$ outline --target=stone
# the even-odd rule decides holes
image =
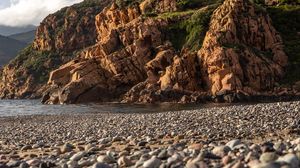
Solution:
[[[188,146],[188,149],[191,149],[200,151],[202,149],[203,145],[203,144],[198,143],[196,144],[192,144]]]
[[[19,166],[22,162],[18,160],[11,160],[7,163],[5,164],[9,167],[15,167]]]
[[[48,168],[48,165],[45,163],[43,162],[39,164],[39,168]]]
[[[133,165],[133,163],[129,158],[125,156],[121,156],[118,160],[117,162],[120,167],[128,167]]]
[[[116,162],[115,159],[110,156],[106,155],[100,155],[99,157],[98,155],[97,161],[101,163],[110,163],[108,164],[112,163],[115,163]]]
[[[37,166],[42,162],[38,159],[30,159],[32,160],[28,160],[27,163],[28,165],[33,166]]]
[[[141,141],[137,143],[137,146],[141,147],[146,145],[148,142],[144,141]]]
[[[276,153],[272,152],[265,152],[267,153],[263,153],[260,157],[259,160],[262,162],[267,163],[268,162],[272,162],[276,160],[277,160],[278,157]]]
[[[238,161],[234,164],[233,164],[232,168],[244,168],[243,163],[242,165],[241,161]]]
[[[163,160],[167,159],[169,155],[168,156],[168,151],[164,149],[164,150],[161,151],[157,156],[157,158]]]
[[[7,165],[0,163],[0,168],[9,168]]]
[[[225,156],[222,158],[222,162],[224,166],[225,165],[229,164],[232,160],[233,159],[229,156]]]
[[[63,145],[61,149],[61,152],[64,153],[71,152],[75,147],[71,144],[67,143]]]
[[[198,168],[199,167],[204,168],[208,168],[208,166],[205,162],[201,161],[199,162],[189,162],[186,164],[186,168]]]
[[[170,157],[167,159],[167,164],[170,165],[171,165],[177,162],[178,160],[179,162],[182,158],[182,156],[176,153],[174,154]]]
[[[288,163],[289,164],[291,168],[298,168],[300,166],[300,162],[298,157],[294,154],[287,154],[283,156],[278,158],[277,161],[282,162]]]
[[[279,163],[275,163],[273,162],[271,163],[259,163],[252,166],[249,167],[251,168],[281,168],[281,165]]]
[[[95,163],[95,161],[91,159],[90,160],[86,159],[88,160],[79,160],[78,162],[78,166],[82,167],[86,167],[91,166]]]
[[[22,151],[26,151],[33,148],[32,147],[31,145],[26,145],[22,147],[21,150]]]
[[[91,167],[94,168],[110,168],[112,167],[104,163],[96,163]]]
[[[154,156],[152,158],[144,162],[143,165],[144,168],[159,168],[160,164],[161,164],[161,160],[157,158]]]
[[[282,151],[286,150],[286,145],[285,144],[281,142],[278,142],[274,144],[274,149],[278,152],[284,152]]]
[[[73,161],[78,161],[87,154],[85,153],[87,152],[79,152],[75,154],[69,159]]]
[[[29,168],[30,167],[26,162],[22,162],[19,166],[19,168]]]
[[[213,153],[216,157],[217,156],[221,158],[227,155],[228,152],[232,150],[227,146],[218,146],[214,147],[214,149],[212,151],[212,155]]]
[[[239,139],[234,139],[236,140],[232,140],[227,143],[226,142],[226,146],[230,147],[231,150],[234,150],[234,147],[241,144],[241,140]]]

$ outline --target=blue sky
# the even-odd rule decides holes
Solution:
[[[0,3],[0,9],[2,9],[9,6],[10,5],[10,1],[8,0],[1,0]]]
[[[13,26],[24,26],[30,24],[38,25],[47,15],[56,11],[62,8],[63,7],[68,6],[82,1],[84,0],[0,0],[0,25]]]

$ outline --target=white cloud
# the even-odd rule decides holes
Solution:
[[[0,7],[0,25],[13,26],[24,26],[30,24],[38,25],[48,14],[53,13],[63,7],[68,6],[82,1],[84,0],[10,0],[10,6],[7,7],[2,9]]]

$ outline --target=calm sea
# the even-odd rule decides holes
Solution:
[[[115,103],[103,104],[90,104],[68,105],[44,105],[38,100],[0,100],[0,117],[7,116],[11,116],[34,115],[45,115],[64,114],[68,114],[99,113],[107,112],[116,113],[149,113],[169,111],[186,110],[190,110],[200,108],[204,105],[193,105],[171,104],[147,105],[139,105],[119,104]]]

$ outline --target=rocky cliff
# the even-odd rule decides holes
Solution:
[[[117,1],[111,4],[103,2],[98,13],[91,8],[83,8],[85,13],[73,7],[65,9],[66,18],[59,15],[51,15],[45,19],[46,24],[42,23],[38,29],[36,39],[32,46],[33,50],[40,52],[58,53],[53,58],[59,58],[57,65],[63,65],[51,72],[47,85],[42,82],[34,88],[30,84],[33,79],[27,78],[25,83],[11,82],[17,78],[7,79],[9,67],[16,70],[18,66],[7,66],[3,73],[3,83],[14,85],[9,88],[1,85],[8,92],[1,97],[23,97],[19,95],[33,95],[37,93],[43,93],[43,102],[48,104],[65,103],[78,103],[94,101],[112,101],[149,103],[160,102],[202,102],[206,100],[236,101],[253,96],[293,94],[297,94],[296,89],[279,87],[280,80],[284,78],[288,64],[288,59],[282,38],[273,26],[267,11],[263,8],[246,0],[205,1],[163,0],[146,0],[142,1]],[[71,58],[63,54],[78,51],[75,58],[66,63]],[[15,88],[21,88],[26,94],[19,91],[14,91]],[[21,76],[30,76],[31,72]],[[62,30],[56,29],[57,24]]]
[[[74,57],[75,53],[85,47],[95,43],[96,39],[95,19],[95,15],[99,13],[103,8],[111,3],[109,0],[103,0],[99,1],[95,0],[85,0],[84,2],[68,7],[62,9],[54,14],[52,14],[45,18],[37,29],[34,42],[25,49],[12,61],[6,66],[3,69],[0,82],[0,98],[36,98],[41,96],[45,88],[44,86],[49,76],[49,72],[69,61]]]
[[[244,91],[252,95],[260,91],[272,89],[275,85],[284,75],[284,69],[287,65],[288,58],[283,49],[283,43],[279,34],[272,25],[269,16],[263,11],[257,9],[247,1],[225,1],[214,13],[211,19],[210,28],[206,35],[203,45],[198,54],[202,67],[202,78],[208,89],[214,94],[226,91]]]

